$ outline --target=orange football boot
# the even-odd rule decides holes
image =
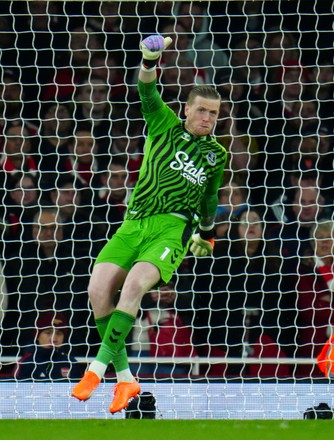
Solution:
[[[89,399],[98,386],[100,384],[101,380],[94,372],[88,370],[84,375],[80,382],[74,386],[73,390],[72,391],[72,396],[78,399],[78,400],[85,401]]]
[[[109,411],[113,413],[119,412],[127,407],[131,398],[135,398],[139,394],[141,390],[139,385],[136,380],[133,382],[119,382],[115,387],[114,394],[114,398],[110,406]]]

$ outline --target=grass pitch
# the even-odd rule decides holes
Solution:
[[[159,440],[163,439],[172,440],[207,440],[213,438],[228,440],[235,440],[239,439],[248,440],[257,439],[266,440],[313,440],[321,434],[321,438],[331,438],[333,431],[333,420],[281,420],[277,421],[269,420],[254,420],[250,421],[236,420],[124,420],[102,420],[98,419],[82,420],[16,420],[0,420],[0,440],[102,440],[106,439]]]

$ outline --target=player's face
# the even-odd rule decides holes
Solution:
[[[220,100],[210,99],[204,98],[200,96],[197,96],[192,104],[186,104],[185,108],[185,112],[186,118],[185,126],[188,132],[194,135],[199,136],[205,136],[211,133],[217,121],[219,113],[220,107]]]

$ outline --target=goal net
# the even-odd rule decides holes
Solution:
[[[185,103],[190,89],[197,84],[213,84],[222,96],[222,106],[214,136],[228,150],[228,160],[220,190],[216,219],[216,243],[213,257],[196,258],[189,252],[169,284],[146,294],[127,342],[131,370],[144,383],[143,391],[154,392],[163,418],[300,418],[307,407],[331,401],[329,371],[320,369],[316,359],[333,333],[334,320],[332,310],[334,237],[333,208],[333,6],[331,2],[307,1],[118,2],[0,1],[0,113],[1,278],[0,317],[1,328],[0,412],[3,417],[107,417],[108,382],[115,382],[115,372],[111,364],[96,400],[83,408],[71,402],[71,387],[83,374],[98,350],[100,342],[87,292],[90,274],[97,254],[121,224],[143,159],[146,129],[136,85],[141,58],[139,42],[148,35],[160,33],[173,39],[171,47],[163,53],[158,68],[158,87],[164,101],[183,119]],[[63,409],[64,395],[69,403]]]

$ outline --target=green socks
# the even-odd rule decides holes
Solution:
[[[96,323],[97,330],[100,336],[101,340],[102,341],[108,326],[109,321],[112,315],[113,314],[110,314],[104,317],[95,319],[95,325]]]
[[[125,346],[125,340],[132,328],[136,318],[126,313],[116,309],[112,314],[111,317],[105,317],[97,319],[96,323],[100,336],[102,336],[102,343],[97,355],[96,359],[106,365],[109,365],[111,360],[117,373],[128,368],[128,363],[127,352]]]

